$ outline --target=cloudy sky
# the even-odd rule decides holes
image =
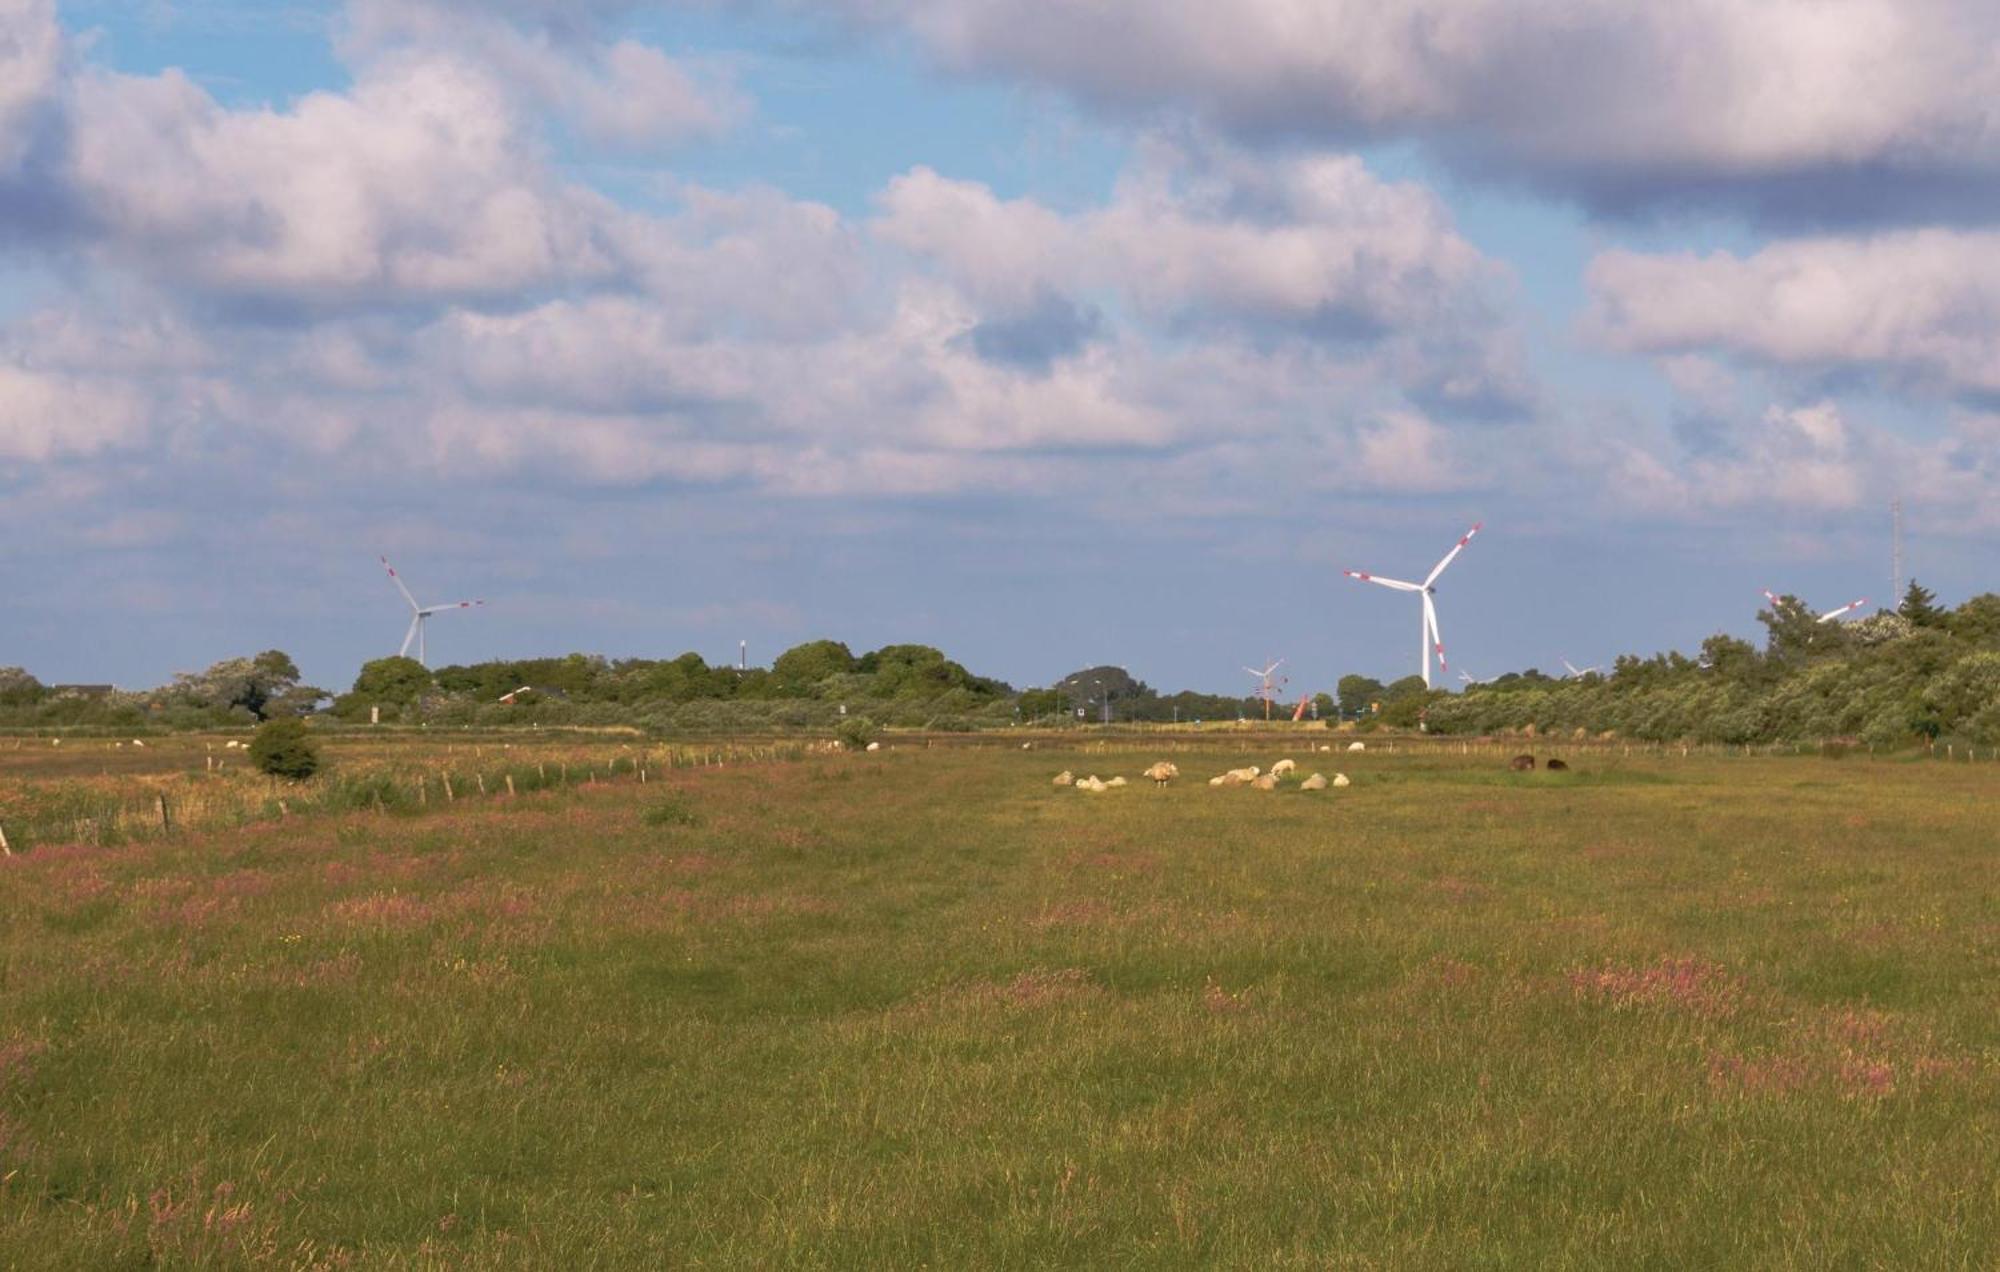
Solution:
[[[426,601],[483,596],[487,610],[434,622],[433,662],[563,651],[762,658],[807,637],[936,643],[980,671],[1028,685],[1109,660],[1162,687],[1244,688],[1241,663],[1287,656],[1297,689],[1416,670],[1417,605],[1341,577],[1343,566],[1415,578],[1475,520],[1487,528],[1443,581],[1438,602],[1453,663],[1481,674],[1693,645],[1716,629],[1748,634],[1765,584],[1825,607],[1888,591],[1890,499],[1905,499],[1912,571],[1950,600],[1991,587],[2000,493],[2000,12],[1986,0],[1090,0],[0,0],[0,660],[57,680],[151,684],[224,655],[281,646],[332,687],[399,642],[407,616],[375,560],[387,553]]]

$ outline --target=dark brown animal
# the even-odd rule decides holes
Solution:
[[[1523,754],[1515,757],[1510,761],[1510,768],[1515,771],[1533,771],[1536,766],[1535,756],[1528,754]]]
[[[1569,767],[1564,761],[1552,757],[1544,766],[1547,771],[1567,771]]]

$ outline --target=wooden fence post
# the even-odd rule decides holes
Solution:
[[[171,833],[171,824],[167,799],[164,792],[156,792],[157,803],[162,832]]]
[[[505,781],[507,792],[510,798],[516,795],[514,780],[510,772],[505,777]]]

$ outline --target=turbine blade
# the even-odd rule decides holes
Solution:
[[[398,657],[407,657],[407,653],[411,643],[416,638],[423,619],[422,611],[418,611],[414,616],[399,650]]]
[[[1824,622],[1833,621],[1867,604],[1867,599],[1863,598],[1823,615],[1819,621]]]
[[[414,611],[421,608],[420,607],[393,567],[385,557],[378,557],[392,581]]]
[[[1363,572],[1343,571],[1346,576],[1357,580],[1376,584],[1395,590],[1409,592],[1418,592],[1423,590],[1423,585],[1376,576]]]
[[[1426,578],[1422,586],[1426,588],[1430,587],[1456,557],[1467,545],[1482,527],[1483,523],[1476,523],[1438,563]]]
[[[1431,640],[1432,647],[1437,657],[1440,670],[1449,671],[1437,619],[1436,608],[1430,595],[1427,591],[1423,597],[1423,604],[1426,624]]]
[[[419,612],[427,617],[431,615],[452,610],[479,607],[486,603],[482,600],[469,600],[422,608]]]

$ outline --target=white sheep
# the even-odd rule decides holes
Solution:
[[[141,740],[137,739],[133,739],[131,745],[136,748],[144,749],[146,744]]]
[[[1229,776],[1225,774],[1214,777],[1210,779],[1208,784],[1212,787],[1220,787],[1226,785],[1231,784]]]
[[[1071,771],[1066,769],[1054,777],[1053,784],[1058,787],[1072,785],[1076,780],[1074,775]]]
[[[1156,787],[1163,787],[1171,780],[1179,776],[1179,771],[1176,765],[1165,761],[1156,762],[1142,774],[1155,782]]]
[[[1277,774],[1266,774],[1255,779],[1250,783],[1255,789],[1267,792],[1274,791],[1280,783]]]
[[[1337,788],[1345,788],[1351,785],[1350,779],[1344,774],[1337,773],[1333,780],[1332,785]]]
[[[1319,791],[1327,788],[1328,782],[1324,775],[1316,772],[1304,780],[1299,788],[1303,791]]]
[[[880,742],[871,741],[867,745],[865,750],[870,753],[878,752],[882,749]]]
[[[1128,785],[1127,779],[1122,776],[1115,776],[1106,783],[1106,785],[1113,788],[1122,787]]]
[[[1103,793],[1110,788],[1109,784],[1099,779],[1094,775],[1078,780],[1075,784],[1075,789],[1092,793]]]
[[[1286,758],[1275,762],[1270,771],[1273,776],[1282,776],[1294,772],[1298,766],[1292,759]]]
[[[1356,741],[1349,744],[1347,748],[1348,752],[1353,753],[1362,752],[1366,750],[1365,743],[1360,741]]]

